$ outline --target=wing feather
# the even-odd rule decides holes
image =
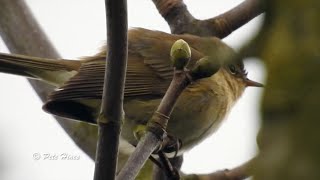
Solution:
[[[125,98],[138,97],[148,96],[150,98],[158,98],[163,96],[171,82],[173,71],[170,60],[170,48],[175,41],[182,38],[187,40],[190,36],[185,36],[171,35],[156,31],[151,31],[143,29],[134,29],[129,32],[128,60],[124,94]],[[61,106],[62,102],[67,102],[74,106],[81,106],[80,109],[87,109],[80,105],[70,101],[78,99],[101,99],[103,89],[105,66],[105,54],[106,50],[105,50],[93,57],[88,57],[81,61],[81,66],[77,75],[76,75],[49,96],[49,100],[44,107],[45,110],[57,115],[62,115],[78,119],[82,119],[75,112],[71,111],[69,116],[57,105]],[[204,55],[193,48],[191,43],[192,56],[191,65]],[[90,116],[86,114],[85,117]]]

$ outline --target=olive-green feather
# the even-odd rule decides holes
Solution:
[[[15,55],[0,53],[0,72],[23,76],[36,79],[42,80],[54,85],[58,86],[60,85],[74,75],[80,66],[80,62],[76,61],[64,60],[57,60],[45,58],[32,57],[21,55]]]

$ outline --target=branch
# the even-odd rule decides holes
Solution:
[[[168,180],[171,179],[167,177],[163,170],[156,165],[154,163],[153,172],[153,180]],[[183,161],[183,157],[182,155],[177,157],[171,158],[169,159],[172,166],[177,169],[177,170],[181,168]]]
[[[0,0],[0,34],[10,52],[20,54],[50,58],[60,58],[60,56],[44,33],[28,7],[23,0]],[[61,126],[79,147],[93,159],[95,152],[96,137],[91,134],[96,131],[96,127],[82,123],[66,120],[63,118],[55,117],[58,122]],[[53,87],[39,81],[29,80],[32,86],[42,101],[45,101],[47,96],[53,89]]]
[[[320,43],[319,39],[320,35],[320,23],[319,0],[301,1],[279,0],[266,1],[267,11],[262,31],[257,38],[261,39],[260,44],[261,50],[258,55],[265,62],[267,77],[267,83],[261,103],[261,126],[257,140],[260,151],[260,157],[257,162],[257,169],[254,173],[254,180],[269,179],[288,179],[292,180],[307,179],[311,180],[320,179],[320,160],[319,155],[320,145],[318,137],[320,137],[319,124],[320,115],[319,111],[320,103],[320,84],[319,77],[314,75],[320,70]],[[299,27],[304,28],[301,32]],[[288,67],[283,70],[282,67]]]
[[[199,60],[191,71],[186,70],[185,67],[188,63],[190,59],[191,55],[191,51],[187,43],[182,40],[178,40],[173,44],[170,55],[175,69],[174,70],[173,78],[166,93],[160,103],[157,109],[151,118],[148,122],[147,127],[147,131],[146,133],[139,142],[134,152],[118,175],[117,179],[122,180],[131,180],[135,178],[139,171],[143,166],[146,161],[153,152],[158,149],[163,139],[166,134],[166,129],[171,113],[176,102],[178,98],[184,89],[190,84],[192,80],[208,77],[212,75],[218,71],[220,67],[220,62],[213,61],[215,62],[210,61],[208,57],[205,57]],[[203,66],[206,66],[206,70],[204,73]]]
[[[256,161],[256,158],[254,158],[241,165],[230,170],[226,169],[226,170],[217,171],[209,174],[192,174],[184,176],[183,177],[184,179],[189,180],[240,180],[248,178],[252,173],[253,166]]]
[[[111,180],[115,178],[117,163],[119,140],[121,129],[121,123],[124,118],[123,109],[123,101],[124,91],[125,75],[127,63],[127,54],[128,50],[127,39],[127,4],[126,0],[106,0],[105,2],[106,12],[108,49],[106,60],[106,67],[102,100],[101,111],[97,121],[98,122],[99,134],[96,157],[94,179],[97,180],[104,180],[106,179]]]
[[[222,39],[257,16],[264,12],[264,8],[263,4],[261,0],[246,0],[234,8],[216,17],[205,20],[199,20],[194,18],[187,9],[187,7],[182,0],[153,0],[159,12],[169,24],[172,33],[177,34],[181,34],[186,33],[201,36],[214,36],[218,37]]]

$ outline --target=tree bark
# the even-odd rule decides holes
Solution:
[[[177,34],[182,34],[186,33],[201,36],[214,36],[222,39],[222,38],[226,37],[239,28],[244,25],[251,20],[259,15],[264,12],[264,5],[261,0],[246,0],[230,10],[222,14],[206,20],[199,20],[193,17],[182,0],[153,0],[153,1],[159,12],[168,23],[170,27],[172,33]]]
[[[288,179],[292,180],[305,179],[311,180],[316,179],[320,179],[320,173],[318,169],[320,166],[320,144],[319,142],[320,132],[318,128],[320,124],[320,116],[319,112],[320,102],[320,82],[318,74],[320,69],[320,45],[319,41],[320,33],[320,15],[319,11],[320,5],[319,1],[315,0],[298,1],[278,0],[267,1],[267,6],[266,19],[264,24],[263,31],[259,36],[262,48],[259,51],[261,56],[268,68],[268,77],[262,104],[262,118],[263,116],[262,128],[258,137],[258,143],[261,151],[259,157],[254,179],[264,180],[271,179],[275,180],[280,179]]]

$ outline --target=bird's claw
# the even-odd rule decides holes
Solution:
[[[170,180],[178,180],[180,179],[180,175],[178,170],[175,167],[174,168],[166,155],[166,153],[170,153],[175,152],[174,156],[173,158],[177,156],[178,153],[180,148],[181,148],[182,144],[181,140],[171,135],[167,135],[164,139],[160,146],[159,146],[157,150],[155,150],[154,154],[157,154],[159,158],[157,159],[152,156],[151,155],[149,159],[152,161],[161,169],[162,169]]]
[[[161,168],[165,173],[170,180],[178,180],[180,179],[180,175],[178,170],[173,166],[172,165],[168,158],[163,151],[159,151],[158,153],[160,162],[161,162],[162,166]]]
[[[162,144],[163,149],[162,147],[163,152],[168,153],[170,153],[175,152],[174,157],[176,157],[182,145],[182,141],[179,139],[171,135],[167,135]]]
[[[178,180],[180,179],[180,175],[178,170],[175,167],[174,168],[166,155],[166,153],[170,153],[174,152],[175,153],[173,159],[177,156],[180,149],[182,145],[182,141],[179,139],[171,135],[167,134],[160,145],[159,146],[153,153],[154,154],[158,154],[159,158],[158,160],[152,156],[148,158],[154,163],[161,169],[162,169],[170,180]],[[146,126],[144,125],[138,125],[134,130],[134,135],[137,140],[140,140],[142,136],[146,133]]]

